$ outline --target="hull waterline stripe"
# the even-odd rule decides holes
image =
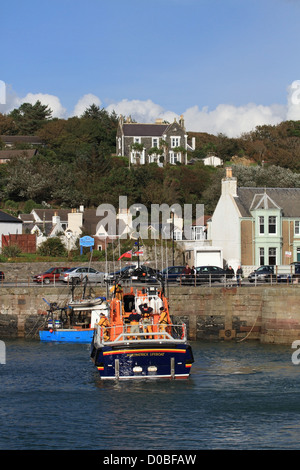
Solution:
[[[124,379],[122,380],[131,379],[149,379],[168,378],[172,378],[172,376],[170,375],[136,375],[132,376],[128,375],[130,376],[119,376],[118,378],[119,380]],[[184,379],[189,378],[189,374],[175,374],[174,378],[180,379]],[[100,378],[104,380],[114,380],[117,378],[114,376],[102,376],[100,373]]]
[[[144,352],[155,352],[182,353],[186,353],[186,350],[184,349],[127,349],[129,350],[123,349],[125,350],[108,351],[104,351],[103,354],[104,355],[123,354],[146,353]]]

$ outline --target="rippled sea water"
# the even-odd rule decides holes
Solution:
[[[292,363],[292,348],[287,346],[264,345],[254,342],[230,343],[212,343],[192,342],[195,359],[190,379],[179,381],[101,381],[89,355],[89,345],[49,344],[36,341],[12,340],[6,342],[6,364],[0,364],[0,450],[15,450],[108,450],[146,449],[160,450],[267,449],[300,449],[300,366]]]

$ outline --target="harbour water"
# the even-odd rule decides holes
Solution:
[[[0,450],[174,450],[201,450],[224,449],[231,450],[274,449],[300,449],[300,366],[292,363],[293,348],[286,346],[264,345],[254,342],[192,343],[195,359],[190,379],[179,381],[101,381],[95,368],[90,359],[88,345],[53,344],[22,340],[7,340],[6,344],[6,364],[0,364]]]

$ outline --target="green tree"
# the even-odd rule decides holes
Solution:
[[[14,122],[13,118],[6,115],[0,113],[0,135],[12,135],[16,134],[17,130],[16,125]]]
[[[40,101],[37,101],[34,105],[27,103],[23,103],[18,109],[14,109],[8,116],[13,119],[18,131],[18,134],[29,135],[33,135],[51,118],[52,114],[52,110],[46,105],[42,105]]]

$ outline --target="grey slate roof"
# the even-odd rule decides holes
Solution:
[[[44,219],[47,223],[48,221],[52,222],[52,218],[55,214],[56,212],[59,217],[60,217],[60,222],[64,223],[68,222],[68,213],[71,211],[68,209],[34,209],[35,212],[42,222]]]
[[[96,233],[98,222],[100,225],[102,220],[106,220],[109,214],[106,213],[102,216],[96,216],[96,209],[88,209],[84,211],[83,218],[83,226],[84,230],[93,235]],[[108,223],[105,224],[104,228],[107,232],[109,236],[114,236],[118,234],[122,234],[126,228],[126,224],[123,220],[117,219],[116,222],[116,232],[111,233]],[[113,218],[114,216],[113,212],[112,214]]]
[[[0,223],[17,223],[22,225],[22,220],[9,214],[2,211],[0,211]]]
[[[281,208],[283,217],[300,217],[300,188],[259,188],[237,187],[237,195],[234,199],[240,212],[243,217],[251,217],[250,209],[252,209],[260,203],[259,207],[262,207],[264,203],[262,199],[264,195],[269,196],[265,200],[269,208],[273,207],[277,207]]]
[[[17,150],[0,150],[0,159],[10,159],[16,157],[26,157],[30,158],[37,154],[37,150],[35,149],[21,149]]]
[[[6,144],[8,145],[12,145],[16,143],[36,144],[42,144],[43,142],[40,137],[36,136],[24,135],[0,135],[0,139]]]
[[[125,136],[130,137],[138,136],[145,137],[159,137],[163,135],[166,130],[169,126],[169,124],[150,124],[130,123],[127,123],[123,124],[123,131]]]
[[[18,218],[20,218],[23,222],[30,223],[34,223],[34,218],[33,214],[19,214]]]

